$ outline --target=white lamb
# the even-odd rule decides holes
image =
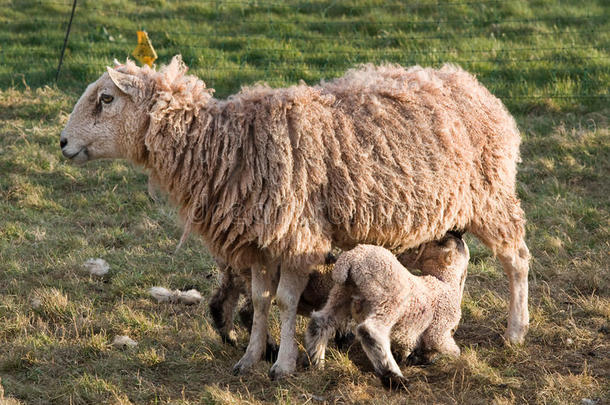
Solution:
[[[333,271],[334,286],[323,309],[313,313],[306,334],[306,345],[311,364],[316,365],[323,363],[327,341],[337,326],[342,325],[350,315],[357,323],[356,334],[382,383],[387,386],[400,386],[403,382],[403,375],[390,350],[391,342],[395,351],[402,354],[405,359],[416,349],[421,349],[427,361],[437,352],[458,357],[460,350],[452,337],[461,317],[460,308],[469,257],[468,248],[461,238],[450,233],[442,239],[422,245],[417,252],[411,251],[398,259],[389,251],[381,247],[369,245],[360,245],[340,256]],[[422,270],[422,276],[415,276],[402,266],[399,260]]]

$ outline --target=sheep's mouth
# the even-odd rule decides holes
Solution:
[[[87,147],[83,147],[78,151],[72,154],[63,153],[65,157],[72,161],[76,163],[83,163],[89,160],[88,150]]]

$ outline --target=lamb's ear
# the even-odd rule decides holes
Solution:
[[[130,96],[135,100],[139,99],[144,89],[144,84],[142,80],[136,76],[123,73],[109,67],[107,67],[108,74],[115,85],[123,92]]]

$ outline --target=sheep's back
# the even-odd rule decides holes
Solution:
[[[481,195],[494,190],[488,184],[514,181],[514,168],[518,155],[519,135],[512,119],[500,102],[471,76],[458,68],[448,67],[438,70],[415,68],[407,70],[398,66],[364,67],[322,87],[334,97],[333,131],[328,131],[324,140],[327,152],[325,159],[328,182],[323,190],[328,220],[333,227],[335,240],[339,245],[348,246],[358,243],[380,244],[401,250],[441,236],[452,227],[465,228],[473,214],[473,200],[485,200],[488,196]]]
[[[226,257],[253,259],[239,254],[243,247],[255,247],[267,257],[280,257],[293,267],[322,260],[332,244],[347,249],[360,242],[403,250],[443,236],[450,228],[466,228],[474,213],[476,204],[485,204],[497,188],[514,188],[515,163],[518,156],[519,136],[512,119],[500,102],[465,72],[449,67],[438,70],[415,68],[408,70],[397,66],[367,67],[315,87],[301,85],[279,90],[263,86],[246,89],[220,105],[214,136],[218,143],[207,149],[206,163],[220,162],[213,168],[215,197],[210,194],[208,216],[215,220],[207,238]],[[235,206],[240,210],[236,219]]]

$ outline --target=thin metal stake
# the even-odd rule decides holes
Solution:
[[[77,2],[77,0],[74,0],[73,3],[71,14],[64,41],[56,74],[56,83],[57,83],[65,51],[67,44],[70,31],[72,22],[74,15]]]

